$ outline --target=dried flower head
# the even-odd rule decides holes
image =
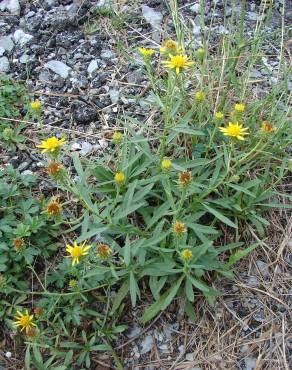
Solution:
[[[48,204],[46,208],[46,211],[49,216],[55,216],[59,214],[61,214],[60,213],[62,209],[62,205],[57,198],[53,198]]]
[[[227,127],[219,127],[219,129],[223,134],[225,136],[233,137],[239,140],[244,140],[244,136],[249,134],[249,133],[245,131],[248,131],[248,128],[243,128],[243,125],[238,123],[239,122],[234,123],[230,122],[229,123]]]
[[[184,171],[179,174],[179,183],[184,186],[188,186],[191,183],[192,179],[192,173],[188,171]]]
[[[33,327],[31,328],[26,331],[26,335],[29,337],[35,337],[37,333],[36,328]]]
[[[267,121],[263,121],[262,124],[261,129],[264,133],[268,133],[269,134],[275,132],[276,130],[275,126],[271,123]]]
[[[43,309],[40,307],[35,307],[34,309],[34,313],[37,318],[41,316],[43,313]]]
[[[123,184],[125,180],[125,176],[123,172],[117,172],[114,177],[115,182],[119,185]]]
[[[238,103],[234,105],[234,108],[235,112],[239,113],[243,113],[245,110],[245,105],[241,103]]]
[[[84,245],[87,243],[85,242],[81,245],[77,245],[77,243],[75,241],[73,245],[74,246],[66,245],[66,250],[69,254],[68,258],[72,258],[72,266],[79,263],[81,258],[84,256],[88,255],[88,250],[92,247],[89,245]]]
[[[167,159],[163,159],[161,163],[161,168],[166,171],[170,169],[172,167],[172,163],[171,160]]]
[[[188,56],[184,55],[173,55],[169,54],[169,56],[170,60],[166,61],[162,61],[163,64],[165,64],[166,68],[172,69],[176,69],[175,70],[177,74],[181,72],[180,71],[189,67],[195,63],[191,61],[188,61]]]
[[[53,153],[60,151],[59,150],[66,142],[64,138],[59,139],[55,137],[51,137],[46,140],[42,141],[41,144],[35,146],[42,149],[42,153],[48,152]]]
[[[160,48],[160,52],[163,54],[167,54],[169,53],[174,54],[178,54],[182,52],[182,51],[181,47],[177,44],[178,43],[170,39],[168,40],[166,40]]]
[[[173,224],[173,233],[179,236],[185,233],[186,233],[187,229],[184,223],[179,221],[175,221]]]
[[[25,246],[25,242],[23,238],[17,238],[12,241],[14,248],[18,251],[24,248]]]
[[[63,165],[59,163],[51,161],[48,166],[47,169],[47,173],[51,176],[55,176],[59,174],[62,170],[63,169]]]
[[[112,253],[112,251],[108,245],[100,243],[100,244],[97,245],[97,253],[98,257],[105,258],[109,257]]]
[[[188,261],[192,259],[193,255],[192,251],[189,249],[184,249],[181,253],[181,257],[184,261]]]
[[[36,326],[33,322],[34,315],[29,315],[28,310],[26,309],[24,314],[18,311],[17,310],[17,314],[14,318],[14,326],[22,328],[21,329],[21,331],[25,330],[26,332],[26,333],[34,326]]]

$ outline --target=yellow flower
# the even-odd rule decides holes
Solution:
[[[162,169],[167,171],[168,170],[172,167],[172,163],[171,160],[167,159],[163,159],[161,163],[161,167]]]
[[[12,241],[14,248],[18,251],[25,247],[25,242],[23,238],[17,238]]]
[[[68,284],[70,288],[74,288],[77,287],[78,283],[78,281],[74,279],[71,279]]]
[[[37,111],[41,109],[41,102],[39,100],[35,100],[31,102],[30,105],[31,109],[35,111]]]
[[[114,177],[115,182],[120,185],[120,184],[124,183],[125,179],[125,176],[123,172],[117,172]]]
[[[219,129],[223,134],[225,136],[234,137],[239,140],[244,140],[244,135],[248,135],[249,133],[245,131],[248,131],[248,128],[243,128],[243,125],[242,125],[237,122],[235,123],[229,122],[228,127],[219,127]]]
[[[160,52],[163,54],[169,53],[176,54],[181,53],[182,51],[180,46],[174,41],[170,39],[165,41],[162,47],[160,47]]]
[[[142,56],[146,58],[149,58],[156,52],[152,49],[147,49],[143,47],[139,47],[138,50]]]
[[[81,245],[77,245],[77,243],[75,241],[73,245],[74,246],[66,245],[66,250],[70,255],[65,257],[72,258],[72,266],[79,263],[80,262],[80,258],[87,255],[88,254],[88,250],[92,247],[88,245],[85,245],[86,242],[85,242]]]
[[[273,124],[267,121],[263,121],[262,123],[261,130],[266,133],[268,133],[268,134],[276,131],[276,129]]]
[[[122,133],[118,132],[115,132],[113,135],[112,139],[115,144],[118,144],[122,142],[123,137]]]
[[[173,232],[177,235],[181,235],[185,233],[186,233],[187,230],[185,225],[184,223],[179,221],[175,221],[173,225]]]
[[[181,257],[184,261],[188,261],[192,259],[193,255],[192,251],[189,249],[184,249],[181,253]]]
[[[234,108],[235,112],[239,113],[243,113],[245,110],[245,105],[241,103],[238,103],[234,105]]]
[[[187,171],[186,171],[179,173],[179,183],[184,186],[185,186],[189,185],[192,180],[192,173]]]
[[[17,327],[21,327],[21,331],[25,330],[27,334],[29,331],[29,330],[33,328],[33,326],[36,326],[33,322],[34,315],[29,315],[28,310],[25,310],[25,314],[21,313],[22,312],[17,311],[17,315],[14,318],[14,325]]]
[[[98,257],[105,258],[109,257],[112,253],[112,251],[108,245],[100,243],[97,247],[97,253]]]
[[[205,97],[205,94],[201,91],[199,91],[195,93],[195,99],[199,102],[200,102],[204,101]]]
[[[46,208],[46,211],[49,216],[54,216],[58,215],[61,211],[62,209],[62,205],[59,201],[58,199],[52,199],[48,204]]]
[[[59,150],[61,146],[63,146],[66,142],[64,138],[59,139],[55,137],[51,137],[46,140],[42,141],[41,144],[35,146],[42,149],[42,153],[49,152],[53,153]]]
[[[184,55],[173,55],[169,54],[170,60],[166,61],[162,61],[163,65],[164,63],[166,67],[170,69],[175,69],[175,70],[177,74],[180,73],[181,68],[182,70],[194,64],[194,62],[190,61],[188,61],[188,56]]]
[[[54,176],[58,174],[63,168],[62,164],[60,164],[56,162],[50,162],[47,168],[47,172],[50,176]]]
[[[216,112],[215,112],[214,116],[216,120],[220,121],[221,120],[224,118],[224,114],[220,111]]]

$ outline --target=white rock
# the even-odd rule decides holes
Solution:
[[[190,7],[190,10],[195,13],[199,13],[200,9],[200,4],[198,3],[199,4],[195,4]]]
[[[60,76],[65,79],[68,77],[69,71],[72,69],[62,62],[55,60],[51,60],[44,65],[44,67],[49,69]]]
[[[243,370],[253,370],[256,366],[256,359],[254,358],[245,358],[245,369]]]
[[[89,74],[90,75],[98,69],[98,65],[97,60],[92,60],[89,65],[87,69],[87,71]]]
[[[115,89],[113,89],[109,91],[109,95],[112,103],[114,104],[118,102],[119,98],[119,91]]]
[[[30,59],[29,55],[25,54],[24,54],[19,58],[19,62],[22,64],[26,64]]]
[[[5,56],[1,57],[0,58],[0,72],[8,72],[10,67],[9,61],[7,57]]]
[[[80,153],[80,155],[85,156],[90,153],[93,149],[93,145],[87,142],[83,142],[82,145]]]
[[[142,5],[142,13],[147,22],[150,23],[153,28],[160,28],[161,22],[163,17],[161,13],[156,11],[148,6],[146,5]]]
[[[19,29],[15,31],[13,37],[14,41],[21,46],[23,46],[30,41],[33,37],[32,35],[28,34],[26,34],[23,30]]]
[[[7,358],[11,358],[12,354],[9,350],[8,352],[5,353],[5,357]]]
[[[80,143],[73,143],[71,146],[71,150],[75,150],[73,151],[77,150],[80,150],[81,148],[81,147]]]
[[[141,347],[140,354],[143,354],[141,355],[148,353],[152,348],[154,343],[153,338],[153,337],[149,335],[144,338],[144,339],[141,343]]]
[[[0,37],[0,48],[2,48],[6,51],[10,51],[9,52],[13,49],[14,45],[14,43],[11,37],[12,36],[2,36],[4,37]]]
[[[98,142],[101,148],[103,148],[103,149],[107,148],[108,144],[108,142],[104,139],[100,139]]]
[[[0,9],[1,11],[8,10],[10,13],[19,15],[20,13],[20,5],[18,0],[2,0],[0,3]]]
[[[194,359],[194,353],[188,353],[185,355],[185,359],[188,361],[193,361]]]
[[[0,48],[0,57],[4,55],[5,51],[5,49],[1,47]]]
[[[30,170],[26,169],[28,170],[23,171],[22,174],[23,175],[33,175],[34,173]]]

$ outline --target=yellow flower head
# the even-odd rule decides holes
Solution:
[[[53,153],[58,151],[66,142],[64,138],[59,139],[55,137],[51,137],[46,140],[42,141],[41,144],[35,146],[42,149],[42,153],[49,152]]]
[[[185,225],[184,223],[179,221],[175,221],[173,224],[173,230],[174,234],[178,235],[179,236],[185,233],[186,233],[187,230]]]
[[[242,125],[237,122],[235,123],[229,122],[228,127],[219,127],[219,129],[223,134],[225,136],[234,137],[239,140],[244,140],[244,136],[249,134],[249,133],[245,131],[248,131],[248,128],[243,128],[243,125]]]
[[[162,169],[167,171],[168,170],[172,167],[172,163],[171,160],[167,159],[163,159],[161,163],[161,167]]]
[[[97,253],[98,257],[105,258],[109,257],[112,253],[112,251],[108,245],[100,243],[99,245],[98,243],[97,249]]]
[[[29,315],[28,309],[27,311],[26,309],[24,314],[18,311],[17,310],[17,314],[14,318],[14,326],[22,328],[21,329],[21,331],[25,330],[27,334],[29,331],[29,330],[33,328],[33,326],[36,326],[33,322],[34,315]]]
[[[170,39],[165,41],[162,47],[160,47],[160,52],[163,54],[171,53],[172,54],[177,54],[182,52],[181,48],[182,47],[178,46],[177,42],[174,41]]]
[[[238,103],[234,105],[234,108],[235,112],[239,113],[243,113],[245,110],[245,105],[241,103]]]
[[[39,100],[35,100],[31,102],[30,105],[31,109],[35,111],[39,111],[40,110],[42,105],[40,101]]]
[[[115,144],[118,144],[122,142],[123,137],[122,133],[118,132],[115,132],[113,135],[112,139]]]
[[[123,184],[125,180],[125,176],[123,172],[117,172],[114,177],[115,182],[119,185]]]
[[[152,49],[148,49],[143,47],[139,47],[138,50],[143,57],[146,58],[151,58],[151,56],[156,52]]]
[[[191,183],[192,179],[192,173],[188,171],[184,171],[179,174],[179,183],[183,186],[187,186]]]
[[[76,288],[78,284],[78,281],[74,279],[71,279],[68,284],[70,288]]]
[[[23,238],[17,238],[12,241],[14,248],[18,251],[25,247],[25,242]]]
[[[73,245],[74,246],[66,245],[66,250],[69,254],[68,258],[72,258],[72,266],[79,263],[81,258],[84,256],[86,256],[88,254],[88,250],[92,247],[89,245],[85,245],[86,242],[85,242],[81,245],[77,245],[77,243],[75,241]]]
[[[201,102],[205,100],[205,94],[201,91],[199,91],[195,93],[195,100],[199,102]]]
[[[193,255],[192,251],[189,249],[184,249],[181,253],[181,257],[184,261],[188,261],[192,259]]]
[[[214,116],[216,120],[220,121],[224,118],[224,114],[220,111],[216,112],[215,112]]]
[[[50,176],[54,176],[58,175],[63,168],[62,164],[55,162],[51,161],[48,166],[47,168],[47,172]]]
[[[58,215],[61,211],[62,209],[62,205],[59,201],[58,199],[52,199],[48,204],[46,208],[46,211],[49,216],[54,216]]]
[[[268,133],[269,134],[276,131],[276,129],[273,124],[267,121],[263,121],[262,124],[261,129],[264,133]]]
[[[190,61],[188,61],[188,56],[184,55],[173,55],[169,54],[170,60],[166,61],[162,61],[163,65],[164,63],[166,67],[170,69],[175,69],[175,70],[177,74],[181,72],[179,71],[187,68],[194,64],[194,62]]]

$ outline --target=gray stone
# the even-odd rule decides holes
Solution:
[[[141,330],[141,328],[137,326],[135,326],[125,335],[129,338],[133,338],[140,334]]]
[[[80,153],[81,156],[85,156],[90,153],[93,149],[94,148],[93,145],[87,142],[82,142]]]
[[[20,14],[20,5],[18,0],[2,0],[0,3],[0,9],[1,11],[8,10],[10,13],[18,15]]]
[[[89,65],[87,69],[87,73],[88,72],[91,77],[92,75],[99,67],[97,60],[92,60]]]
[[[8,72],[10,68],[10,66],[8,58],[5,56],[1,57],[0,58],[0,72]]]
[[[116,58],[116,54],[110,50],[103,50],[101,53],[101,58],[104,60],[111,60],[115,58]]]
[[[0,57],[4,55],[5,51],[5,49],[1,47],[0,48]]]
[[[69,71],[72,69],[65,64],[65,63],[55,60],[51,60],[44,65],[44,67],[49,69],[58,75],[65,79],[68,77]]]
[[[6,51],[10,52],[13,48],[14,47],[14,43],[11,37],[12,36],[2,36],[4,37],[0,37],[0,48],[2,48]]]
[[[256,359],[254,358],[245,358],[245,366],[244,370],[251,370],[255,369],[256,365]]]
[[[109,91],[109,95],[112,103],[114,104],[118,102],[119,98],[119,94],[120,94],[118,90],[114,89],[113,89]]]
[[[14,41],[21,46],[23,46],[29,42],[33,37],[32,35],[28,34],[26,34],[23,30],[19,29],[15,31],[13,37]]]
[[[154,342],[153,337],[150,335],[149,335],[145,337],[141,343],[141,347],[140,354],[142,355],[148,353],[152,349]]]
[[[26,54],[24,54],[19,58],[19,62],[22,64],[26,64],[30,59],[30,56]]]
[[[142,12],[143,16],[148,23],[155,29],[160,28],[162,19],[163,17],[161,13],[156,11],[148,6],[149,5],[142,5]]]

